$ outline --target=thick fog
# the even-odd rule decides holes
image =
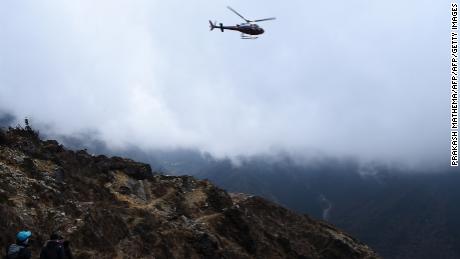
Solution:
[[[425,165],[449,162],[449,30],[450,22],[449,3],[445,1],[357,1],[242,1],[181,1],[177,0],[159,1],[89,1],[30,1],[0,1],[0,110],[20,118],[28,116],[34,125],[52,135],[75,135],[90,132],[113,148],[135,146],[146,149],[196,148],[220,156],[249,155],[282,151],[309,156],[357,157],[361,159]],[[260,23],[266,32],[257,40],[241,40],[238,32],[209,31],[208,19],[232,25],[243,21],[225,8],[228,4],[250,19],[256,19],[276,16],[278,20]]]

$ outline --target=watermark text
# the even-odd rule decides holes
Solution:
[[[450,104],[451,112],[451,166],[458,166],[458,101],[458,75],[459,71],[458,64],[458,4],[452,1],[451,8],[451,86],[450,84],[451,92]]]

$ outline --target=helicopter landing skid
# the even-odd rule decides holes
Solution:
[[[242,33],[241,35],[241,39],[250,39],[254,40],[258,38],[257,36],[250,35]]]

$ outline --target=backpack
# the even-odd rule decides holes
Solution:
[[[40,254],[40,258],[43,259],[64,259],[65,257],[63,245],[63,243],[58,241],[50,240],[51,241],[47,241],[46,245],[42,248],[42,250]]]
[[[20,245],[15,244],[12,244],[8,247],[7,252],[6,259],[16,259],[25,258],[25,247]]]

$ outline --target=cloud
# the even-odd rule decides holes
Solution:
[[[407,163],[439,163],[448,157],[449,124],[447,62],[448,56],[449,14],[440,1],[390,1],[380,2],[350,1],[307,2],[298,0],[289,2],[259,1],[249,3],[242,1],[221,2],[202,0],[193,2],[173,1],[91,1],[65,2],[47,0],[39,3],[35,1],[3,2],[0,6],[0,60],[0,109],[11,111],[18,117],[30,116],[37,124],[47,125],[47,131],[70,135],[95,129],[102,140],[115,149],[134,144],[144,149],[185,147],[206,150],[218,156],[248,155],[283,150],[295,153],[321,153],[333,156],[355,156],[362,159],[392,161]],[[229,24],[240,23],[239,18],[225,9],[229,4],[251,19],[276,16],[278,20],[261,24],[267,32],[257,41],[242,41],[236,32],[207,31],[207,19],[216,20]]]

